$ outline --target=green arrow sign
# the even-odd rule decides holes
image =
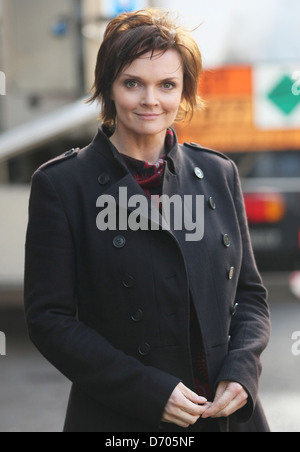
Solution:
[[[275,104],[279,108],[281,112],[288,116],[293,113],[293,112],[300,103],[300,96],[294,96],[292,89],[295,82],[289,75],[284,75],[268,95],[269,100]]]

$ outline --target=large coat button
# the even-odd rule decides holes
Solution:
[[[126,243],[126,240],[124,236],[119,235],[115,237],[113,241],[113,244],[115,248],[119,249],[124,247]]]
[[[98,177],[98,181],[100,185],[105,185],[109,183],[110,181],[110,176],[108,174],[104,173],[102,174]]]
[[[215,201],[211,196],[209,199],[209,205],[212,210],[216,210],[216,205]]]
[[[231,240],[228,234],[225,234],[223,237],[223,243],[225,246],[225,247],[229,248],[231,245]]]
[[[144,317],[144,314],[142,310],[140,309],[138,309],[135,314],[131,316],[131,319],[135,322],[137,323],[142,321]]]
[[[200,179],[204,179],[204,173],[199,167],[195,167],[194,170],[194,172],[197,178]]]
[[[64,157],[65,155],[66,157],[72,155],[75,151],[74,147],[73,149],[70,150],[64,153]]]
[[[122,283],[125,288],[131,288],[133,287],[135,283],[135,279],[131,276],[129,275],[127,275],[123,278]]]
[[[228,277],[230,281],[233,280],[235,272],[235,267],[231,267],[229,273]]]
[[[151,346],[147,343],[144,343],[140,345],[138,351],[141,356],[148,356],[150,354],[151,350]]]
[[[231,314],[233,317],[236,313],[238,309],[239,305],[239,303],[235,303],[231,309]]]

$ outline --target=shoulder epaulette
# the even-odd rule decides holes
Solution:
[[[200,145],[196,143],[192,142],[191,143],[185,142],[184,145],[195,150],[202,151],[214,154],[224,159],[229,160],[231,159],[226,155],[222,153],[209,148],[205,148]]]
[[[53,159],[49,161],[42,165],[39,169],[45,169],[49,167],[65,161],[75,157],[78,153],[80,149],[81,148],[74,148]]]

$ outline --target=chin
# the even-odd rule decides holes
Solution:
[[[140,125],[140,127],[135,128],[134,132],[137,134],[142,135],[156,135],[161,133],[169,128],[171,126],[168,124],[160,124],[160,125],[152,123],[148,122],[150,123]]]

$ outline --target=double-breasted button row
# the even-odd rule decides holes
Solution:
[[[231,248],[231,239],[229,235],[230,234],[223,234],[222,237],[222,241],[223,245],[227,248]],[[198,167],[194,167],[194,173],[197,178],[201,180],[203,180],[205,177],[204,173],[202,169]],[[209,197],[208,202],[209,207],[213,210],[216,210],[217,206],[215,201],[213,197]],[[231,266],[228,272],[228,278],[231,282],[234,278],[235,274],[235,267]],[[239,304],[235,303],[232,307],[230,311],[232,316],[234,316],[238,310]],[[229,336],[229,340],[230,342],[230,338]]]
[[[144,357],[148,356],[151,352],[151,347],[148,342],[143,342],[145,343],[140,344],[138,348],[138,352],[140,356]],[[138,309],[131,317],[131,318],[133,321],[133,322],[137,323],[141,322],[144,318],[144,314],[142,310],[143,309]]]
[[[127,274],[123,277],[122,281],[122,285],[126,288],[132,288],[135,284],[135,278],[132,276],[128,274]],[[123,248],[126,244],[126,240],[124,236],[120,235],[117,235],[113,240],[113,246],[118,249],[119,249]]]
[[[222,242],[226,248],[230,248],[231,244],[231,240],[229,235],[227,234],[223,234],[222,237]],[[217,209],[217,205],[214,198],[213,197],[209,197],[208,202],[209,207],[213,210],[215,210]],[[230,279],[232,279],[231,277]]]

